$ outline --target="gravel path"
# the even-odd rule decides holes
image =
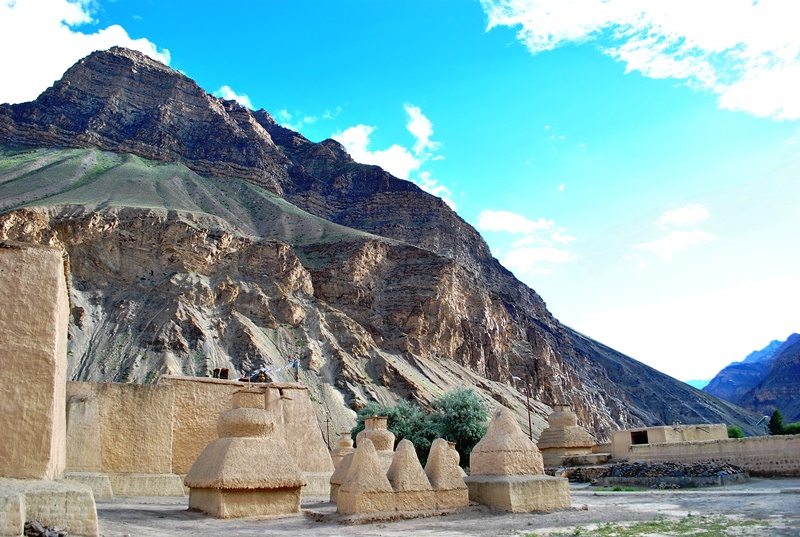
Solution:
[[[292,536],[303,535],[326,536],[472,536],[495,535],[520,536],[528,534],[545,535],[552,532],[570,532],[577,526],[590,528],[600,523],[648,521],[661,517],[678,519],[689,515],[720,515],[739,520],[763,520],[768,524],[761,534],[771,536],[800,536],[800,479],[753,479],[749,482],[725,487],[709,487],[704,489],[630,492],[600,492],[584,484],[570,486],[573,510],[547,514],[496,514],[482,506],[475,506],[451,515],[417,519],[350,525],[338,523],[334,506],[316,497],[303,503],[304,515],[272,519],[220,520],[187,510],[189,498],[123,498],[112,500],[99,500],[97,504],[101,535],[106,537],[205,536]]]

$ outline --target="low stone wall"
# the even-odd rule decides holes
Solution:
[[[629,447],[627,457],[631,461],[660,462],[690,462],[706,460],[730,463],[741,467],[752,475],[759,476],[800,476],[800,435],[787,436],[751,437],[746,438],[674,443],[635,445]]]

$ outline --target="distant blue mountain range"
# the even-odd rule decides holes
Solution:
[[[710,381],[712,379],[708,379],[706,380],[693,380],[685,381],[685,383],[695,388],[700,389],[704,388]]]
[[[793,333],[785,341],[773,340],[765,348],[750,353],[744,360],[731,363],[723,369],[701,389],[705,392],[755,412],[768,414],[775,408],[781,410],[788,421],[800,420],[800,334]],[[692,381],[688,384],[698,387],[694,382],[703,381]]]

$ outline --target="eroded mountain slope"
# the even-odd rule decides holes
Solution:
[[[402,395],[424,402],[452,385],[477,385],[488,399],[518,405],[521,385],[511,390],[512,375],[531,385],[534,398],[546,403],[569,399],[586,425],[600,433],[622,426],[660,423],[665,418],[698,421],[684,406],[649,408],[652,399],[615,381],[614,368],[645,367],[623,356],[611,364],[552,317],[541,298],[497,262],[478,233],[438,199],[376,167],[357,164],[332,140],[316,144],[277,125],[265,111],[254,112],[208,95],[187,77],[133,51],[114,49],[86,57],[33,103],[0,106],[0,143],[9,148],[0,167],[3,238],[62,243],[71,257],[75,308],[71,370],[76,378],[147,381],[159,372],[180,370],[190,375],[227,364],[240,371],[263,361],[283,365],[298,355],[322,401],[346,407],[371,399],[387,401]],[[664,375],[645,384],[651,393],[670,392],[680,401],[682,384]],[[701,414],[704,422],[728,419],[709,404]],[[740,413],[738,423],[746,426],[749,415]],[[58,147],[86,148],[66,151],[47,150]]]

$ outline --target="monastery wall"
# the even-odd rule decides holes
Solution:
[[[172,474],[172,424],[174,391],[169,386],[108,383],[67,382],[67,396],[72,411],[77,397],[96,400],[98,408],[96,414],[99,424],[83,423],[86,428],[100,429],[100,472],[111,474],[123,473],[134,474]],[[67,449],[69,462],[77,466],[67,467],[67,471],[84,471],[86,466],[84,458],[94,456],[75,448],[86,448],[86,436],[77,434],[70,426]],[[76,422],[68,419],[70,425]]]
[[[288,447],[287,452],[299,466],[308,485],[303,492],[307,494],[327,494],[333,463],[317,422],[307,388],[298,384],[253,384],[206,378],[164,376],[158,385],[74,382],[67,383],[67,472],[98,472],[124,478],[119,474],[156,475],[170,474],[185,475],[203,450],[218,437],[217,422],[221,413],[232,408],[233,394],[239,390],[252,388],[261,408],[271,411],[275,420],[275,432]]]
[[[66,462],[65,392],[67,332],[69,312],[69,303],[63,255],[60,249],[3,242],[0,246],[0,333],[3,339],[0,349],[0,360],[5,372],[0,382],[0,429],[4,436],[0,446],[0,476],[22,479],[58,479],[63,474]]]
[[[217,421],[221,413],[230,409],[234,392],[248,386],[249,384],[215,379],[193,378],[170,376],[164,376],[159,383],[174,392],[172,422],[172,472],[181,475],[187,474],[197,458],[207,445],[218,438],[217,431]]]
[[[703,460],[726,462],[742,467],[752,475],[763,476],[800,476],[800,435],[771,436],[689,442],[635,445],[629,447],[627,458],[632,461],[659,462],[691,462]]]

